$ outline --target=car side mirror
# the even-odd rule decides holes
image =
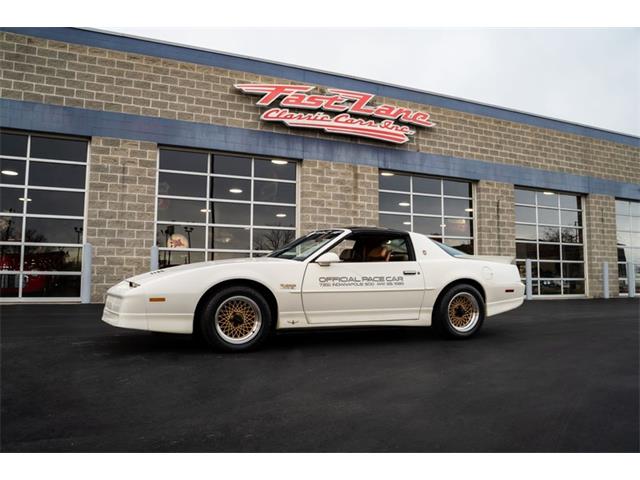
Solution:
[[[329,266],[333,263],[340,263],[341,261],[339,257],[336,253],[332,252],[326,252],[317,258],[316,261],[319,265],[324,267]]]

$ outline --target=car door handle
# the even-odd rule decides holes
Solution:
[[[403,273],[405,275],[415,275],[419,273],[415,270],[404,270]]]

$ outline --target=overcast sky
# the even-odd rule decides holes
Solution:
[[[640,29],[409,29],[356,28],[352,29],[236,28],[190,28],[118,28],[110,30],[151,38],[292,64],[406,86],[598,127],[619,132],[640,135]]]

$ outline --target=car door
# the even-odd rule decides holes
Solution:
[[[377,234],[353,233],[331,250],[339,254],[341,262],[323,266],[314,261],[307,265],[302,287],[303,306],[307,320],[310,324],[334,324],[358,322],[368,323],[418,320],[424,292],[424,275],[415,257],[409,236],[402,234]]]

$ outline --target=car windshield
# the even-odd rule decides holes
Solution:
[[[328,231],[316,231],[295,240],[282,248],[271,253],[267,256],[271,257],[303,261],[315,252],[342,233],[344,232],[340,230],[332,230]]]
[[[467,256],[467,254],[461,251],[442,243],[438,242],[439,241],[434,241],[437,245],[447,253],[452,256],[455,257],[462,257]]]

